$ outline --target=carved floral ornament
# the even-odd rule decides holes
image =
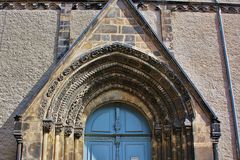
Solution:
[[[148,106],[154,117],[155,124],[166,125],[173,124],[184,125],[184,122],[187,116],[190,120],[193,118],[193,114],[190,97],[187,91],[178,77],[171,71],[167,65],[146,54],[124,45],[120,44],[114,44],[98,49],[94,50],[84,55],[73,63],[62,72],[51,84],[43,98],[39,113],[40,119],[52,119],[54,123],[64,125],[65,135],[69,135],[73,132],[76,137],[80,137],[82,133],[82,115],[87,104],[104,92],[111,90],[118,89],[123,90],[141,99]],[[72,130],[74,127],[74,133]]]
[[[166,5],[168,9],[172,11],[172,12],[176,11],[181,12],[216,12],[219,5],[219,7],[221,7],[223,13],[238,14],[240,13],[240,6],[237,4],[230,4],[224,3],[220,4],[204,2],[199,3],[197,2],[194,3],[190,2],[191,3],[185,2],[186,3],[177,1],[167,4],[163,1],[163,2],[159,1],[158,3],[144,3],[140,1],[137,5],[138,9],[145,10],[160,10],[160,5]],[[61,10],[61,4],[65,2],[58,1],[60,2],[38,2],[34,1],[24,2],[8,2],[4,1],[6,2],[0,2],[0,10]],[[71,2],[71,10],[87,10],[92,9],[99,10],[103,8],[106,4],[106,2],[91,2],[88,1],[84,2]]]

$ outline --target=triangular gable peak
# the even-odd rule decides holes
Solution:
[[[93,28],[93,32],[86,36],[80,47],[81,53],[97,47],[101,47],[104,45],[113,43],[117,42],[126,44],[140,50],[153,56],[160,54],[158,50],[153,43],[150,38],[143,29],[142,27],[133,16],[133,15],[130,11],[130,9],[123,1],[119,0],[111,3],[108,7],[96,26]]]
[[[127,1],[117,0],[113,0],[108,3],[106,7],[94,20],[90,25],[90,27],[83,34],[79,40],[76,48],[78,49],[77,55],[74,55],[74,57],[79,56],[83,53],[93,49],[100,48],[107,44],[117,43],[115,42],[126,44],[136,49],[146,53],[151,56],[158,57],[160,53],[156,46],[152,41],[152,38],[148,34],[144,28],[146,25],[138,24],[141,20],[130,10],[132,10]]]
[[[138,50],[167,64],[169,69],[173,71],[177,75],[184,85],[200,105],[200,106],[209,116],[213,120],[217,120],[216,116],[206,102],[205,102],[200,94],[176,60],[158,38],[149,25],[143,17],[137,10],[135,6],[128,0],[111,0],[95,18],[91,23],[75,42],[66,54],[61,60],[49,79],[49,81],[41,91],[38,95],[38,97],[44,94],[46,88],[50,87],[50,89],[55,88],[56,86],[53,79],[59,79],[58,74],[67,69],[74,61],[80,57],[84,56],[86,52],[90,52],[91,50],[95,50],[103,47],[104,46],[113,44],[117,42],[121,44],[127,45],[136,50]],[[33,103],[38,103],[41,98],[35,98],[31,101]],[[41,103],[44,104],[44,99]]]

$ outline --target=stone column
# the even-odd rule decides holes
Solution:
[[[13,134],[16,139],[17,143],[17,149],[16,156],[16,160],[21,160],[22,158],[22,144],[23,146],[22,141],[21,127],[22,128],[21,116],[16,115],[14,118],[15,119],[14,126],[14,132]]]
[[[82,149],[83,151],[83,145],[80,141],[80,139],[82,136],[83,128],[81,127],[77,127],[75,128],[74,129],[74,158],[75,160],[79,159],[77,160],[82,160],[83,158],[83,154]]]
[[[51,130],[53,125],[53,121],[48,119],[49,120],[43,120],[43,142],[42,146],[43,144],[42,151],[42,160],[46,160],[48,159],[47,155],[48,155],[47,149],[48,151],[48,136]]]
[[[163,160],[162,145],[162,128],[160,124],[158,122],[155,126],[155,134],[157,141],[158,145],[157,143],[157,153],[158,151],[157,155],[157,159],[159,160]]]
[[[164,140],[164,157],[163,159],[171,160],[172,158],[172,145],[171,140],[172,142],[171,138],[172,140],[172,130],[171,125],[165,125],[163,126]]]
[[[55,144],[54,159],[56,160],[60,160],[62,155],[62,148],[61,144],[60,135],[63,129],[63,125],[61,123],[57,123],[56,125],[55,123]]]
[[[74,142],[71,141],[72,139],[73,127],[71,126],[65,126],[64,129],[64,160],[73,160],[74,155],[73,154],[74,151],[73,150]]]
[[[175,129],[174,127],[174,132],[176,140],[176,159],[178,160],[183,159],[182,146],[182,128],[180,127],[176,127]]]
[[[191,160],[195,158],[194,153],[193,139],[193,135],[192,124],[187,118],[184,123],[185,127],[186,144],[187,156],[187,160]]]
[[[211,125],[211,135],[213,146],[213,150],[214,160],[218,160],[219,159],[218,152],[218,144],[220,136],[221,136],[220,123],[218,120],[213,120],[212,124]]]

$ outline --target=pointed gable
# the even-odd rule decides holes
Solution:
[[[107,44],[111,44],[117,42],[126,44],[132,47],[147,53],[151,55],[159,55],[159,51],[152,42],[150,37],[143,28],[146,26],[141,26],[131,12],[130,6],[126,4],[123,0],[119,0],[115,1],[112,1],[107,5],[105,9],[93,22],[91,28],[87,32],[84,37],[82,42],[80,42],[79,47],[80,52],[83,53],[91,49],[98,48],[103,46]]]
[[[201,108],[208,114],[211,119],[217,120],[217,117],[202,97],[197,89],[188,77],[176,60],[159,39],[141,14],[137,10],[130,0],[111,0],[95,18],[85,30],[74,43],[63,58],[60,61],[53,72],[46,85],[38,95],[44,94],[46,90],[53,92],[57,86],[59,82],[56,81],[62,81],[62,77],[59,77],[59,72],[64,74],[73,66],[75,62],[78,58],[83,56],[91,51],[97,50],[105,46],[111,45],[116,43],[123,44],[128,47],[152,57],[160,62],[164,62],[166,66],[170,69],[166,76],[171,77],[172,74],[176,74],[182,82],[187,89],[200,105]],[[44,104],[44,99],[41,103]],[[34,98],[38,101],[40,99]],[[32,102],[35,100],[33,98]]]

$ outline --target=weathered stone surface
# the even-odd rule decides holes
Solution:
[[[120,10],[115,8],[113,8],[106,14],[106,18],[110,18],[119,17],[120,15]]]
[[[92,36],[90,40],[93,41],[100,41],[101,39],[101,35],[96,34]]]
[[[0,79],[1,82],[0,87],[0,106],[1,110],[0,115],[0,151],[1,159],[8,160],[15,159],[16,143],[12,134],[13,132],[13,118],[18,110],[17,106],[23,106],[27,100],[32,94],[41,84],[37,83],[39,79],[43,76],[53,62],[54,58],[55,44],[55,37],[57,34],[57,12],[55,11],[0,11],[0,72],[1,70]]]
[[[54,58],[54,50],[56,34],[57,15],[55,11],[0,11],[0,68],[1,72],[0,79],[1,83],[0,88],[0,108],[4,110],[0,114],[0,151],[1,158],[5,160],[14,159],[16,147],[15,141],[12,135],[13,124],[12,117],[15,113],[13,111],[23,98],[46,70],[52,62]],[[174,43],[175,56],[191,79],[220,118],[222,131],[223,134],[220,140],[220,159],[229,160],[235,159],[234,142],[231,113],[230,115],[231,110],[227,109],[227,91],[224,64],[218,37],[217,24],[214,13],[191,13],[187,12],[183,13],[175,12],[172,18],[169,16],[162,21],[166,24],[164,30],[173,33],[168,35],[163,39]],[[100,22],[104,27],[100,28],[100,33],[86,38],[79,51],[87,51],[116,41],[131,45],[142,51],[159,57],[161,54],[151,42],[151,38],[147,36],[129,12],[125,11],[113,10]],[[239,107],[240,103],[239,99],[240,95],[239,63],[240,61],[238,51],[240,50],[239,37],[239,15],[223,15],[230,61],[232,70],[234,90],[238,115],[240,111]],[[196,156],[200,160],[208,160],[212,159],[212,150],[209,127],[209,120],[201,110],[199,112],[199,106],[195,104],[195,119],[193,124]],[[98,12],[93,10],[74,10],[72,14],[70,25],[71,25],[71,43],[78,37]],[[160,11],[150,10],[141,12],[160,38],[161,28],[158,26],[160,21]],[[36,159],[40,153],[40,142],[30,143],[23,148],[23,154],[30,159]],[[41,130],[41,125],[36,125],[32,122],[31,125],[24,123],[23,130],[28,132]],[[31,140],[36,141],[41,137],[42,132],[38,133],[32,133]],[[112,92],[108,92],[112,98],[119,96],[125,97],[120,94],[116,95]],[[61,32],[62,37],[69,37],[68,32]],[[54,144],[54,138],[51,134],[49,143]],[[83,147],[79,147],[78,153],[81,157]],[[53,145],[49,145],[48,150],[52,153],[53,149]],[[108,26],[114,26],[115,29],[105,28],[106,24]],[[66,41],[60,41],[59,45],[65,45]],[[73,157],[73,150],[68,155],[69,158]],[[131,101],[133,97],[129,96],[125,100]],[[32,121],[34,117],[24,119],[27,121]],[[49,154],[47,159],[52,159],[53,154]],[[124,36],[119,34],[122,30],[126,33]],[[138,99],[135,104],[140,104]],[[96,103],[91,105],[96,108]],[[75,145],[71,141],[71,147]],[[68,48],[62,47],[65,51]],[[113,34],[108,34],[110,30]],[[150,111],[145,113],[150,115]],[[68,23],[62,22],[68,26]],[[64,143],[63,140],[59,143]]]
[[[116,4],[120,7],[120,17],[116,17],[119,15],[118,14],[112,13],[115,17],[109,17],[107,12],[101,20],[97,21],[95,26],[89,31],[94,33],[86,35],[84,43],[82,45],[82,52],[87,52],[87,50],[92,49],[103,46],[104,44],[118,42],[123,43],[123,41],[127,44],[131,46],[136,47],[147,53],[148,53],[153,56],[159,56],[159,53],[157,53],[157,50],[150,37],[144,32],[143,28],[144,27],[139,25],[137,21],[128,10],[123,3],[119,1],[120,2]],[[101,41],[96,41],[94,37],[96,34],[101,36]],[[156,53],[158,54],[152,54],[154,53],[152,52]],[[112,11],[110,8],[110,12]],[[112,7],[115,9],[117,8]],[[125,34],[122,33],[124,32]]]
[[[135,36],[130,35],[126,35],[125,38],[125,42],[135,42]]]
[[[235,99],[236,106],[238,117],[238,123],[240,126],[240,64],[239,66],[240,60],[240,56],[239,52],[240,48],[240,15],[224,14],[223,15],[223,21],[225,33],[226,40],[227,46],[227,50],[230,62],[231,74],[232,76],[233,88]]]
[[[131,26],[123,26],[122,29],[122,33],[125,34],[134,34],[138,33],[139,34],[143,34],[144,33],[141,27],[139,26],[133,26],[135,27]]]
[[[102,35],[102,40],[105,41],[110,41],[110,36],[108,35]]]
[[[222,136],[220,139],[219,147],[220,159],[229,160],[234,159],[233,143],[233,134],[231,118],[231,114],[229,114],[227,98],[228,98],[226,85],[225,84],[226,79],[223,58],[219,42],[219,37],[216,24],[215,13],[186,13],[175,12],[172,17],[173,31],[173,43],[174,55],[195,85],[196,85],[200,92],[210,105],[219,118],[221,122],[221,126]]]
[[[156,9],[152,7],[148,7],[148,10],[142,10],[144,11],[140,10],[140,11],[143,15],[146,20],[152,28],[154,32],[155,32],[159,39],[160,38],[161,40],[161,35],[162,37],[161,32],[162,32],[161,29],[162,29],[161,26],[161,17],[160,10],[154,10]]]
[[[96,33],[117,33],[118,29],[119,28],[115,25],[101,25],[97,28]]]
[[[41,155],[40,156],[41,151],[40,153],[41,149],[40,151],[41,147],[40,149],[41,145],[40,142],[37,142],[30,144],[28,148],[28,151],[29,155],[30,155],[34,158],[38,159]]]
[[[89,24],[94,17],[99,13],[99,10],[73,10],[75,11],[71,11],[70,32],[70,36],[72,40],[73,43],[77,38],[84,30]]]
[[[111,35],[111,39],[112,41],[116,41],[120,42],[123,41],[123,35]]]

